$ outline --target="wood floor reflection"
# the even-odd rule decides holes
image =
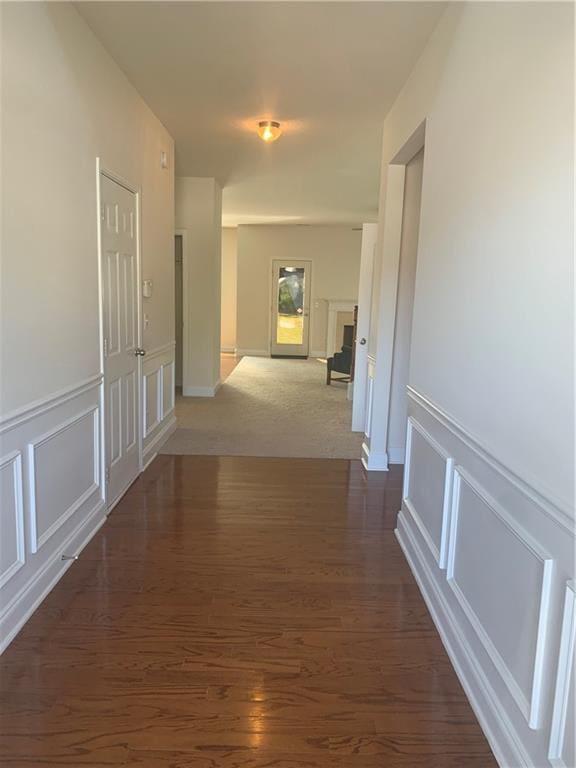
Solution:
[[[392,531],[400,501],[401,473],[399,468],[367,478],[357,461],[160,456],[132,488],[103,527],[0,660],[1,704],[0,765],[34,768],[42,766],[180,768],[490,768],[497,766],[445,653]]]

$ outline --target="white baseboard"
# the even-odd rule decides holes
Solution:
[[[317,358],[326,359],[327,355],[326,354],[326,350],[322,350],[318,351],[310,351],[309,356],[313,358]]]
[[[173,411],[166,420],[166,422],[150,442],[149,444],[145,446],[142,456],[142,471],[145,471],[156,456],[160,447],[177,428],[176,418]]]
[[[447,602],[437,586],[433,575],[403,513],[398,514],[398,523],[395,534],[408,562],[453,666],[499,765],[503,768],[526,768],[533,764],[514,729],[507,714],[500,705],[484,672],[470,651],[465,638]]]
[[[367,471],[388,471],[388,458],[386,453],[376,453],[370,450],[366,443],[362,443],[362,455],[361,460],[364,467]]]
[[[389,447],[388,454],[388,464],[404,464],[405,462],[406,451],[404,447]]]
[[[235,353],[236,351],[236,347],[232,346],[222,346],[220,350],[223,353]]]
[[[62,561],[61,557],[63,553],[79,554],[84,548],[106,520],[105,502],[101,500],[88,515],[70,534],[61,544],[40,570],[31,578],[4,609],[0,618],[0,655],[5,650],[38,607],[72,564],[74,560]]]
[[[269,357],[270,355],[269,350],[257,349],[251,349],[237,348],[236,353],[239,356],[256,356]]]
[[[212,386],[183,386],[183,396],[188,397],[214,397],[220,385],[220,381],[216,385]]]

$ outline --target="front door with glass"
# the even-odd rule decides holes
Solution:
[[[272,301],[272,321],[271,356],[307,357],[309,353],[309,306],[311,261],[273,261]]]

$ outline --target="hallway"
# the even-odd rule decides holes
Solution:
[[[324,768],[490,768],[496,764],[447,657],[393,533],[400,500],[401,468],[366,479],[359,462],[162,456],[145,472],[0,660],[2,687],[1,736],[3,764],[21,768],[135,765],[147,768]]]

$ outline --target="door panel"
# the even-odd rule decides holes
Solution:
[[[105,439],[107,474],[107,501],[109,506],[113,505],[137,476],[140,468],[140,442],[139,397],[139,358],[136,354],[139,334],[138,315],[138,256],[136,230],[136,196],[121,185],[101,174],[101,218],[103,330],[104,340],[104,400],[106,432]]]
[[[309,349],[309,317],[311,261],[273,261],[272,301],[272,324],[271,354],[281,356],[307,357]]]

